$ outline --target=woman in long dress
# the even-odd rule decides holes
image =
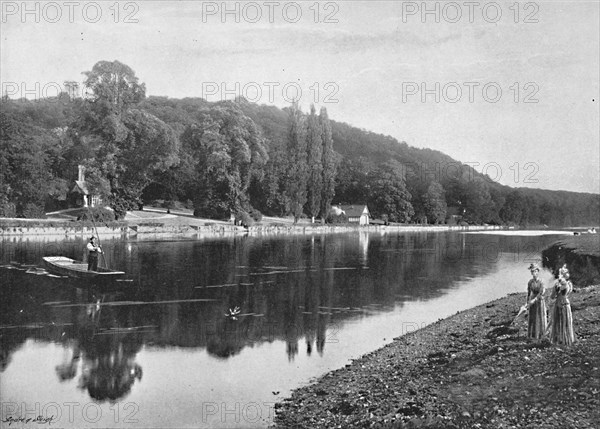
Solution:
[[[526,304],[528,308],[528,338],[535,339],[540,339],[543,337],[546,330],[547,323],[546,314],[546,307],[544,298],[545,288],[543,282],[539,277],[540,270],[538,264],[531,264],[529,268],[533,278],[528,283],[527,303]]]
[[[565,265],[559,272],[559,277],[552,291],[551,296],[555,301],[552,311],[550,340],[553,344],[570,345],[574,343],[574,337],[572,313],[570,305],[569,297],[573,289],[572,283],[569,280],[570,275]]]

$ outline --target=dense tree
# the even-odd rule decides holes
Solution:
[[[178,162],[178,140],[172,128],[153,115],[136,107],[145,96],[145,86],[138,83],[138,79],[132,69],[117,61],[112,62],[102,61],[93,66],[92,71],[85,73],[86,77],[85,85],[91,92],[89,99],[85,101],[82,112],[72,129],[74,139],[82,148],[79,152],[85,154],[87,158],[76,160],[86,165],[90,173],[88,177],[93,192],[100,193],[106,188],[104,184],[108,181],[110,189],[109,195],[103,195],[114,209],[118,217],[123,215],[126,210],[136,208],[141,202],[142,191],[151,181],[151,176],[157,171],[164,171]]]
[[[61,141],[56,133],[34,125],[10,114],[4,112],[4,100],[0,116],[0,216],[8,216],[43,217],[46,203],[49,198],[56,198],[66,193],[67,181],[53,173],[52,167],[59,165],[62,148]]]
[[[118,61],[99,61],[93,66],[92,70],[84,73],[86,77],[85,86],[92,93],[89,93],[92,109],[101,116],[122,115],[128,108],[137,104],[145,98],[145,84],[139,84],[134,71],[128,66]]]
[[[499,213],[501,218],[504,222],[509,223],[520,224],[524,217],[524,211],[526,208],[526,201],[524,195],[518,190],[512,190],[506,197],[505,203]]]
[[[406,171],[405,180],[407,189],[412,196],[411,203],[415,212],[413,218],[415,222],[422,223],[427,222],[429,215],[427,211],[425,198],[428,190],[429,182],[422,180],[418,171],[414,171],[411,169],[405,169]]]
[[[318,216],[321,210],[321,202],[323,191],[323,151],[322,128],[319,119],[316,114],[315,106],[311,104],[311,109],[307,119],[307,132],[306,136],[307,142],[307,164],[308,169],[307,190],[307,211],[313,218]]]
[[[11,168],[11,160],[9,159],[10,151],[10,143],[13,138],[14,126],[6,114],[0,110],[0,217],[14,217],[16,213],[11,183],[13,180]],[[8,101],[3,99],[2,101],[3,105]]]
[[[394,161],[389,161],[374,172],[371,179],[372,183],[371,192],[369,203],[372,213],[376,216],[381,217],[385,215],[391,222],[409,222],[414,214],[414,210],[410,202],[411,196],[406,187],[403,175],[403,170],[400,164]]]
[[[464,208],[464,219],[468,222],[478,224],[487,223],[492,218],[493,202],[490,195],[487,184],[484,180],[478,178],[466,182],[462,196],[462,208]]]
[[[289,109],[287,142],[288,164],[286,186],[286,193],[289,199],[289,211],[294,217],[296,223],[303,213],[303,208],[307,200],[307,182],[308,176],[307,153],[306,130],[305,118],[295,102]]]
[[[159,119],[148,113],[137,109],[132,109],[124,117],[123,123],[128,131],[127,136],[118,149],[118,160],[116,164],[115,174],[110,176],[112,180],[111,187],[116,195],[122,196],[126,202],[130,201],[139,204],[142,191],[151,181],[153,173],[165,171],[178,162],[178,140],[171,128]]]
[[[424,196],[423,195],[424,204],[429,223],[439,224],[444,222],[446,217],[447,206],[444,193],[444,189],[440,183],[433,181],[429,186]]]
[[[196,192],[194,200],[195,212],[200,215],[220,218],[228,216],[230,212],[236,213],[250,210],[248,191],[251,181],[255,178],[261,179],[264,166],[268,158],[262,135],[252,120],[246,116],[233,103],[224,103],[203,114],[198,123],[191,126],[186,130],[182,138],[185,149],[191,153],[195,164],[196,180]]]
[[[283,216],[287,214],[292,202],[286,190],[287,182],[288,167],[287,142],[278,139],[270,142],[269,149],[269,159],[265,167],[265,176],[262,183],[255,182],[255,186],[251,190],[253,205],[268,214],[279,216]]]
[[[353,160],[342,158],[336,179],[335,194],[335,202],[339,204],[350,204],[358,202],[363,202],[368,200],[370,193],[371,180],[370,173],[377,168],[365,157],[359,157]]]
[[[505,198],[504,191],[498,187],[492,186],[488,186],[488,188],[492,202],[492,206],[488,222],[495,225],[499,225],[503,223],[502,222],[499,213],[505,203]]]

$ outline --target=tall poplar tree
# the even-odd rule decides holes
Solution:
[[[321,129],[322,151],[322,176],[321,211],[321,217],[325,219],[329,211],[331,203],[335,195],[335,182],[337,171],[337,165],[333,147],[332,129],[326,108],[322,107],[319,116],[319,122]]]
[[[308,177],[307,154],[306,127],[305,119],[296,102],[294,102],[289,110],[287,138],[288,157],[288,167],[286,184],[286,188],[290,206],[289,211],[294,215],[294,223],[296,223],[301,216],[307,200],[307,181]]]
[[[323,155],[322,138],[322,129],[314,105],[311,105],[311,110],[307,120],[307,155],[308,171],[307,194],[307,206],[308,212],[313,218],[319,215],[321,208],[323,177],[322,178],[323,170],[322,159]]]

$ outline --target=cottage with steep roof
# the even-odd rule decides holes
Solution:
[[[70,191],[70,200],[73,205],[81,207],[94,207],[100,204],[100,200],[99,196],[91,194],[88,188],[87,182],[85,180],[85,167],[79,164],[78,169],[78,177],[73,187]]]
[[[367,205],[352,205],[350,206],[340,207],[347,217],[349,223],[357,223],[360,225],[369,225],[370,221],[370,213],[368,209]]]

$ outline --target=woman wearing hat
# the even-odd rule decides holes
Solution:
[[[88,271],[97,271],[98,265],[98,256],[102,251],[101,247],[96,243],[96,239],[93,235],[89,241],[87,245],[88,255]]]
[[[555,301],[552,311],[550,341],[555,344],[571,345],[574,341],[573,323],[569,297],[573,289],[572,284],[569,280],[570,275],[565,263],[559,271],[559,276],[552,291],[551,296]]]
[[[536,264],[531,264],[529,268],[533,278],[528,283],[527,302],[526,304],[528,308],[528,338],[537,339],[542,338],[546,330],[547,321],[546,316],[546,307],[544,298],[545,288],[543,282],[539,277],[540,267]]]

